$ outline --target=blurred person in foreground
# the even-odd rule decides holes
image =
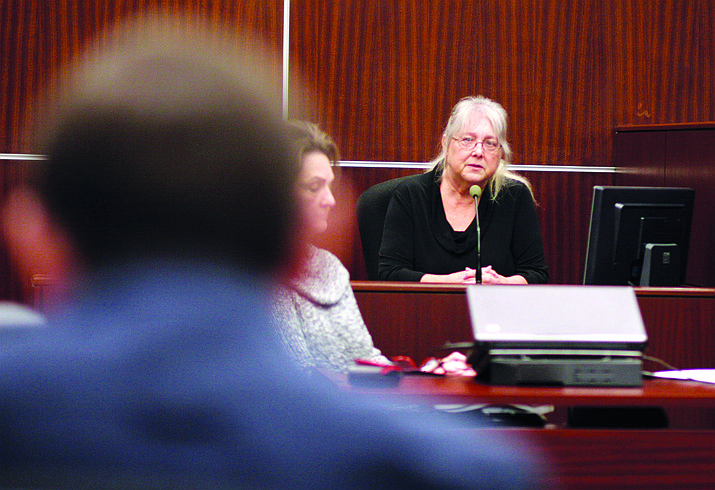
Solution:
[[[274,117],[234,59],[184,35],[181,45],[152,28],[150,44],[135,36],[87,61],[46,138],[46,158],[25,190],[15,192],[3,212],[4,226],[17,261],[30,270],[51,271],[64,286],[64,303],[48,314],[48,325],[11,340],[3,338],[0,359],[0,487],[40,488],[530,488],[539,461],[525,448],[491,431],[463,437],[450,422],[387,410],[385,404],[350,397],[318,379],[308,381],[283,354],[270,319],[270,290],[294,257],[293,240],[296,208],[292,198],[298,167],[285,139],[286,127]]]
[[[329,215],[336,203],[331,187],[335,178],[333,167],[339,160],[338,148],[333,140],[314,123],[290,120],[288,134],[300,165],[300,170],[295,192],[299,209],[298,250],[302,257],[299,267],[288,277],[285,287],[277,288],[275,302],[275,315],[281,339],[290,355],[302,366],[343,372],[355,364],[356,358],[387,364],[391,364],[375,346],[363,319],[353,292],[348,271],[334,254],[313,244],[315,239],[327,231]]]
[[[379,261],[379,276],[381,280],[474,284],[478,272],[484,284],[540,284],[549,281],[535,202],[528,180],[508,169],[512,154],[507,138],[507,113],[499,103],[482,96],[470,96],[462,99],[454,106],[441,139],[441,150],[429,172],[408,178],[395,189],[387,211]],[[478,185],[482,192],[478,200],[478,222],[475,199],[469,190]],[[481,240],[481,259],[478,260],[478,240]],[[475,271],[478,263],[482,264],[481,271]]]

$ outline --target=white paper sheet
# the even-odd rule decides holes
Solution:
[[[652,373],[652,376],[662,378],[670,379],[691,380],[708,383],[715,383],[715,369],[690,369],[688,370],[678,370],[660,371]]]

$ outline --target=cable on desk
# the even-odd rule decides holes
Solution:
[[[679,371],[679,369],[675,367],[660,359],[644,355],[642,356],[642,360],[654,362],[664,367],[669,370]],[[648,371],[642,371],[642,374],[648,376],[653,376],[653,373]]]

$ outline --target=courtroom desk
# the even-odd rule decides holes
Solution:
[[[550,423],[566,425],[566,409],[576,407],[660,407],[667,413],[670,422],[669,427],[679,429],[715,429],[715,385],[696,382],[659,379],[645,379],[642,387],[564,387],[542,386],[499,386],[480,383],[469,377],[445,377],[404,376],[396,388],[358,388],[348,385],[344,376],[334,375],[330,378],[345,391],[384,397],[417,404],[427,404],[431,403],[552,405],[557,408],[547,418]]]
[[[550,462],[540,475],[547,489],[560,484],[560,489],[579,489],[626,488],[630,489],[679,488],[715,488],[715,431],[706,426],[689,429],[577,429],[549,426],[542,429],[520,428],[469,429],[478,444],[480,430],[501,430],[507,436],[536,448],[546,456]],[[360,395],[383,397],[397,402],[398,407],[408,404],[473,403],[499,404],[503,403],[606,406],[657,406],[680,409],[685,408],[715,410],[715,385],[684,381],[648,379],[641,388],[525,387],[489,386],[464,377],[437,378],[417,376],[405,376],[395,388],[359,388],[350,386],[343,375],[332,374],[327,376],[344,391]]]
[[[443,355],[447,352],[439,349],[445,342],[467,342],[473,340],[464,285],[453,285],[389,282],[353,281],[352,286],[364,319],[376,345],[386,356],[407,355],[419,363],[426,357]],[[680,369],[697,368],[715,368],[715,288],[635,288],[636,293],[649,340],[646,352],[648,356],[660,359]],[[645,366],[649,370],[663,369],[655,364]]]
[[[380,388],[356,387],[349,385],[344,375],[326,375],[343,390],[347,392],[412,401],[416,403],[473,403],[578,406],[606,406],[619,407],[650,406],[715,409],[715,385],[691,381],[660,379],[645,379],[642,387],[565,387],[543,386],[503,386],[491,385],[476,381],[471,377],[458,376],[440,377],[417,375],[404,375],[396,387]]]

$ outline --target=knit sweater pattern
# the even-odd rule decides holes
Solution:
[[[280,338],[288,353],[300,365],[307,368],[327,369],[337,372],[345,372],[358,359],[368,359],[385,362],[389,362],[375,346],[359,310],[349,279],[349,273],[336,256],[326,250],[310,246],[304,274],[290,282],[288,287],[279,288],[275,293],[274,312]]]

